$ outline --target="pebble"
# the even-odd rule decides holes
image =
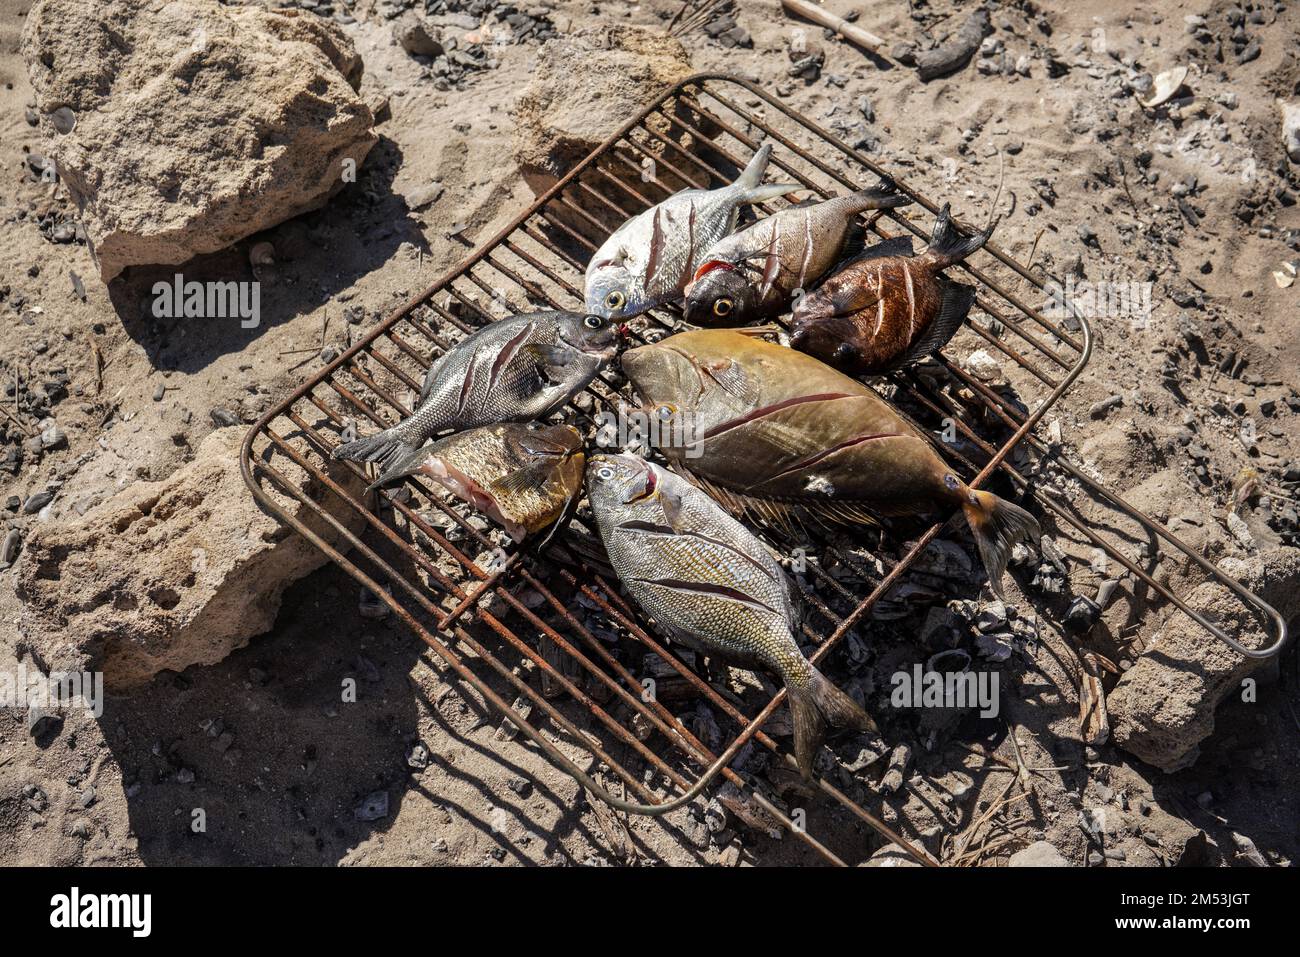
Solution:
[[[1113,395],[1094,404],[1089,408],[1089,416],[1093,419],[1100,419],[1104,417],[1108,411],[1123,405],[1123,399],[1121,395]]]
[[[389,812],[389,797],[387,792],[380,790],[367,795],[354,811],[355,818],[360,821],[367,822],[379,820],[387,816]]]
[[[23,514],[31,515],[37,513],[54,499],[54,493],[48,490],[33,494],[24,501],[22,508]]]
[[[164,398],[166,389],[165,385],[163,383],[159,383],[154,390],[152,398],[154,402],[160,402]]]
[[[0,544],[0,568],[8,568],[17,556],[21,542],[21,533],[16,529],[10,529]]]
[[[44,427],[40,435],[40,439],[42,447],[47,450],[52,450],[60,448],[67,444],[67,437],[65,432],[56,424],[52,423]]]
[[[61,715],[47,710],[36,705],[32,705],[28,707],[27,724],[28,732],[32,737],[39,738],[61,726],[63,719]]]
[[[1012,854],[1008,862],[1008,867],[1068,867],[1069,863],[1061,854],[1058,849],[1046,840],[1041,840],[1034,843]]]
[[[422,743],[416,743],[409,751],[406,759],[408,767],[417,770],[422,770],[428,767],[430,760],[430,753],[427,747]]]

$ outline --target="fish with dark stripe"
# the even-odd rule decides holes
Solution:
[[[778,315],[789,308],[793,299],[811,288],[842,259],[848,246],[862,233],[856,217],[864,211],[895,208],[911,202],[910,198],[897,191],[892,180],[884,179],[876,186],[849,195],[781,210],[732,235],[726,236],[709,248],[686,291],[685,316],[688,322],[702,326],[734,326]]]
[[[625,353],[621,365],[649,415],[690,423],[688,444],[664,444],[661,450],[673,468],[700,484],[730,509],[787,526],[805,517],[841,524],[871,524],[886,516],[929,514],[960,507],[967,519],[994,591],[1001,595],[1001,581],[1011,549],[1018,540],[1038,538],[1039,525],[1027,511],[986,491],[970,489],[947,464],[920,432],[868,387],[805,354],[731,330],[694,330]]]
[[[458,343],[428,369],[414,413],[402,422],[375,435],[340,445],[332,452],[335,458],[379,463],[381,484],[398,475],[403,465],[426,441],[438,435],[503,422],[523,422],[544,418],[587,386],[615,355],[622,336],[619,327],[599,316],[552,311],[517,315],[491,323]]]
[[[611,563],[629,593],[667,635],[686,646],[745,667],[758,667],[777,675],[785,685],[793,719],[796,761],[805,778],[811,776],[814,756],[828,725],[874,732],[875,724],[859,704],[825,678],[807,659],[793,637],[799,621],[789,582],[777,561],[751,532],[729,515],[705,493],[664,469],[631,455],[600,455],[593,457],[587,471],[588,495],[595,521]]]
[[[631,317],[679,298],[702,261],[701,257],[708,248],[735,229],[741,206],[763,202],[801,188],[796,184],[761,184],[772,150],[770,143],[761,147],[734,183],[714,190],[684,189],[621,224],[594,253],[585,273],[585,298],[587,311],[612,319]]]
[[[948,279],[941,271],[972,254],[986,243],[995,225],[968,238],[958,232],[952,222],[948,205],[944,206],[935,224],[929,246],[919,255],[913,256],[910,236],[903,236],[880,243],[846,262],[816,289],[795,303],[790,336],[791,346],[816,357],[851,375],[876,374],[913,362],[944,347],[965,319],[975,298],[974,287]]]

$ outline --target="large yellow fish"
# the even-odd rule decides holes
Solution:
[[[801,514],[846,523],[874,522],[878,517],[932,513],[960,505],[971,528],[994,591],[1001,595],[1001,581],[1012,546],[1021,539],[1039,537],[1039,524],[1029,513],[989,492],[970,489],[917,430],[872,390],[808,355],[731,330],[700,330],[677,334],[658,343],[630,350],[622,359],[624,371],[651,414],[687,424],[670,432],[684,439],[659,447],[674,468],[696,481],[730,507],[784,522]]]

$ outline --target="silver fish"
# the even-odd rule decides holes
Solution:
[[[335,458],[380,463],[380,484],[399,474],[401,464],[433,436],[506,421],[527,421],[544,418],[591,382],[617,352],[622,330],[600,316],[561,312],[537,312],[508,318],[487,325],[453,347],[428,370],[415,412],[401,423],[369,437],[340,445],[332,452]]]
[[[798,291],[808,289],[831,270],[846,250],[857,215],[867,210],[895,208],[912,202],[908,196],[898,192],[892,180],[885,178],[874,187],[844,196],[781,210],[721,239],[705,252],[702,261],[686,291],[685,318],[690,323],[703,326],[738,325],[784,312]]]
[[[626,221],[604,242],[591,259],[586,272],[585,297],[587,311],[612,319],[632,317],[679,297],[698,268],[707,249],[734,230],[741,206],[778,197],[801,188],[796,184],[761,184],[773,148],[767,143],[760,148],[735,183],[715,190],[685,189]]]
[[[793,637],[798,619],[787,576],[759,540],[703,492],[682,478],[634,455],[594,455],[587,469],[588,498],[611,564],[630,594],[667,634],[685,645],[745,666],[767,669],[784,682],[793,717],[796,759],[804,778],[811,777],[813,757],[828,724],[874,732],[875,722],[847,695],[829,682],[806,658]]]

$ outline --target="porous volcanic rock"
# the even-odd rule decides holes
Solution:
[[[539,51],[536,68],[514,111],[516,153],[521,170],[534,192],[540,195],[658,95],[693,72],[686,52],[679,40],[648,30],[627,25],[585,29],[544,43]]]
[[[215,252],[251,234],[323,205],[377,141],[372,112],[356,91],[363,67],[353,46],[335,24],[305,11],[223,6],[212,0],[40,0],[28,15],[21,46],[36,97],[46,153],[77,204],[88,241],[106,283],[131,264],[180,264],[199,254]]]
[[[1214,732],[1214,709],[1230,694],[1243,692],[1243,680],[1262,665],[1259,659],[1246,658],[1216,638],[1181,610],[1175,610],[1133,665],[1125,672],[1106,699],[1114,744],[1168,773],[1190,766],[1199,755],[1199,743]],[[1225,560],[1223,569],[1274,607],[1288,621],[1300,613],[1300,549],[1276,547],[1245,560]],[[1187,599],[1189,605],[1247,648],[1260,648],[1270,640],[1238,597],[1218,583],[1204,582]]]
[[[135,483],[84,515],[40,526],[28,541],[21,560],[17,588],[25,610],[20,622],[21,644],[41,666],[57,671],[104,670],[106,688],[121,690],[140,685],[165,668],[178,671],[195,664],[212,664],[272,627],[286,587],[323,564],[326,556],[259,507],[240,476],[239,456],[244,426],[215,430],[202,442],[194,459],[162,481]],[[339,533],[304,506],[285,495],[276,504],[330,542],[338,541]],[[361,520],[331,492],[316,490],[317,502],[356,532]],[[360,494],[361,484],[349,470],[336,468],[330,474],[351,493]]]

